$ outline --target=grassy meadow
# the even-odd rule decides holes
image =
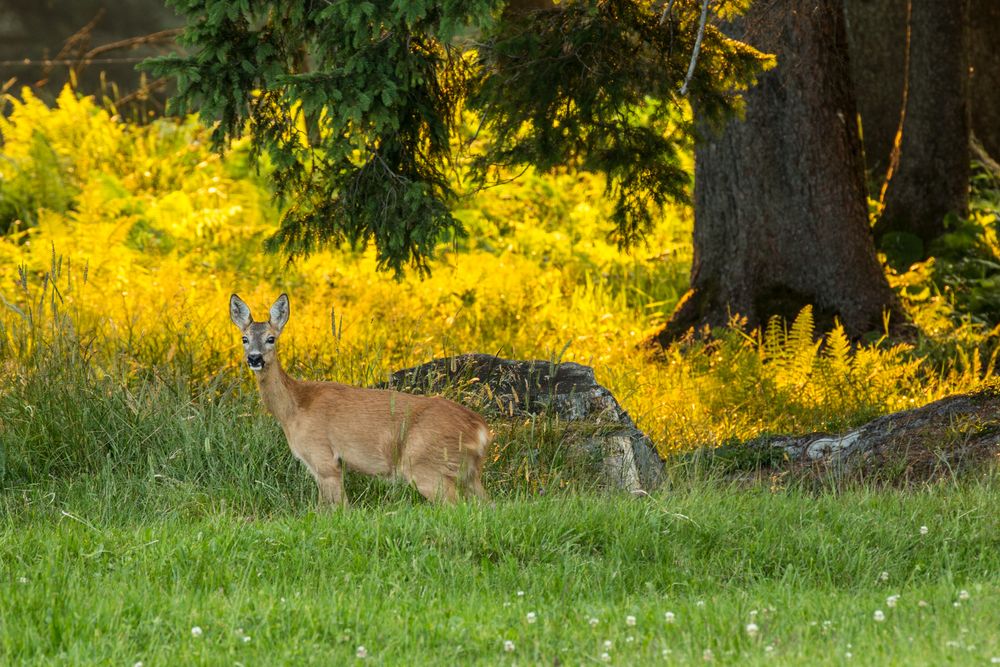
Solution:
[[[288,291],[292,315],[279,352],[288,371],[300,377],[372,385],[393,370],[441,356],[473,351],[589,364],[666,456],[776,432],[832,431],[994,381],[997,323],[993,283],[1000,268],[996,213],[1000,188],[988,175],[978,175],[971,217],[956,224],[934,259],[889,273],[917,327],[906,343],[878,337],[852,347],[839,330],[816,332],[808,309],[795,321],[748,332],[737,319],[711,341],[688,340],[661,351],[644,344],[684,292],[691,260],[689,209],[667,210],[644,246],[623,254],[609,241],[602,179],[580,172],[534,173],[455,203],[470,235],[442,244],[430,276],[379,274],[367,249],[336,248],[293,263],[259,250],[281,216],[265,175],[250,167],[245,145],[218,156],[197,121],[125,122],[109,108],[66,91],[53,107],[22,93],[0,127],[0,664],[347,664],[639,664],[696,662],[802,664],[983,664],[1000,661],[1000,531],[996,472],[901,489],[797,485],[779,477],[748,490],[712,476],[687,460],[668,459],[668,483],[649,499],[624,498],[599,491],[559,464],[567,426],[550,416],[494,425],[498,438],[484,476],[494,504],[433,508],[407,487],[349,476],[350,512],[315,513],[315,487],[260,404],[228,315],[228,295],[237,291],[257,313]]]
[[[110,473],[95,478],[22,489],[3,498],[0,654],[5,664],[364,664],[685,664],[712,658],[722,664],[986,664],[1000,653],[996,611],[1000,606],[1000,546],[996,482],[907,492],[852,492],[818,497],[793,491],[778,494],[691,483],[648,499],[570,494],[547,498],[509,497],[492,506],[431,507],[407,497],[389,497],[342,512],[315,514],[305,487],[293,481],[289,501],[261,512],[281,477],[228,488],[126,478]]]

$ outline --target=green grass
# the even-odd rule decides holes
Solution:
[[[274,507],[270,479],[216,493],[177,481],[130,479],[108,472],[6,489],[0,499],[0,664],[343,664],[355,660],[357,646],[366,646],[369,664],[588,664],[600,662],[605,651],[613,664],[660,664],[700,661],[708,649],[720,663],[844,664],[852,652],[852,664],[968,664],[1000,656],[996,611],[1000,606],[1000,489],[988,480],[904,492],[860,490],[816,496],[797,491],[741,490],[714,482],[683,481],[649,499],[569,492],[542,498],[506,497],[491,505],[429,506],[404,493],[360,501],[348,512],[314,513],[310,493]],[[751,619],[761,628],[757,639],[744,631]],[[887,615],[882,623],[872,620],[877,608]],[[899,594],[898,604],[890,609],[885,598]],[[504,640],[514,641],[514,652],[504,652]]]
[[[667,486],[648,499],[603,494],[564,457],[574,431],[550,416],[511,425],[494,420],[498,438],[484,478],[496,503],[440,507],[428,505],[406,487],[349,475],[350,511],[315,513],[316,485],[289,452],[276,422],[262,412],[255,389],[229,370],[198,382],[179,371],[94,369],[70,350],[49,349],[12,378],[0,404],[0,664],[234,665],[342,664],[354,661],[358,646],[367,647],[366,664],[603,664],[626,665],[701,662],[707,649],[719,663],[845,664],[907,664],[983,663],[1000,654],[996,611],[1000,606],[1000,492],[995,473],[923,488],[824,490],[814,481],[790,488],[738,487],[674,463]],[[744,629],[751,620],[761,629],[754,639]]]

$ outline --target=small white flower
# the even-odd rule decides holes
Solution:
[[[504,640],[503,647],[505,652],[514,652],[515,648],[514,642],[510,640]]]
[[[928,527],[925,525],[921,525],[919,531],[920,535],[927,535],[929,531]]]
[[[27,577],[23,576],[22,576],[18,578],[18,582],[21,584],[26,584],[29,582],[28,581]]]
[[[674,623],[675,621],[675,614],[672,612],[669,611],[665,612],[664,617],[665,622],[670,623]]]
[[[752,638],[756,637],[759,632],[759,628],[757,624],[751,622],[746,625],[745,629],[747,634]]]
[[[356,648],[356,657],[360,659],[366,658],[368,654],[365,646],[361,645]]]
[[[882,571],[879,576],[879,580],[884,581],[882,582],[888,581],[889,577],[889,575],[888,571]]]
[[[198,626],[193,626],[191,629],[191,633],[193,637],[197,638],[202,636],[203,632],[201,628]]]
[[[600,657],[603,662],[610,662],[611,658],[608,652],[603,652]]]
[[[528,612],[526,616],[526,619],[527,623],[532,624],[536,622],[537,618],[536,613],[534,612]]]
[[[138,662],[134,663],[133,667],[143,667],[143,662],[141,661],[136,661]]]
[[[918,607],[922,607],[921,608],[929,606],[927,602],[923,600],[919,600],[918,603]]]
[[[853,654],[849,651],[845,653],[845,657],[850,660],[853,656]]]
[[[525,594],[526,593],[522,590],[520,590],[515,594],[519,597],[523,597]]]
[[[758,612],[758,610],[754,609],[755,610],[750,610],[749,615],[750,618],[753,619],[757,616]]]
[[[591,617],[588,622],[591,627],[596,627],[599,623],[599,619],[595,618],[596,617]]]
[[[661,652],[661,656],[664,658],[668,658],[671,654],[672,650],[667,648],[663,648]]]
[[[696,602],[696,606],[700,608],[706,607],[705,606],[705,601],[701,600],[699,600]]]
[[[625,640],[627,642],[625,643],[630,643],[634,642],[634,636],[628,635]]]
[[[1000,664],[1000,656],[994,656],[990,659],[991,664]]]
[[[954,602],[953,603],[953,607],[957,608],[960,607],[961,602],[956,601]]]
[[[959,600],[966,601],[970,599],[970,595],[968,591],[963,589],[959,593]]]
[[[636,620],[635,616],[629,615],[625,618],[626,625],[631,626],[635,626],[636,624]]]
[[[767,645],[765,648],[765,652],[769,653],[774,651],[774,646],[772,645]]]
[[[900,596],[897,594],[889,596],[886,600],[886,605],[891,608],[896,607],[898,600]]]
[[[885,616],[883,612],[880,610],[876,610],[873,615],[874,620],[877,622],[881,622],[885,620]]]
[[[243,643],[248,643],[251,641],[251,637],[248,635],[244,635],[242,638]]]
[[[610,640],[605,640],[603,643],[603,647],[607,650],[611,650],[613,646],[613,642]]]
[[[711,649],[705,649],[703,653],[703,660],[707,662],[712,660],[714,659],[714,655]]]

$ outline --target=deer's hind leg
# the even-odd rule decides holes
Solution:
[[[485,489],[479,476],[470,476],[466,483],[467,493],[473,497],[485,501],[489,499],[489,497]]]
[[[455,480],[443,475],[436,471],[419,471],[411,480],[423,497],[432,502],[445,502],[451,504],[457,501],[457,492]]]
[[[432,461],[414,460],[404,456],[400,468],[403,477],[415,486],[420,494],[426,499],[433,502],[441,501],[453,504],[457,499],[457,492],[455,475],[447,465]]]

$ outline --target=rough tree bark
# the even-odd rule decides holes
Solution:
[[[907,0],[845,0],[844,4],[851,70],[861,122],[865,161],[873,196],[878,196],[888,170],[893,146],[899,125],[905,78],[907,26]]]
[[[926,244],[944,232],[944,217],[950,213],[967,215],[970,155],[968,146],[969,128],[967,36],[968,0],[952,0],[947,2],[911,1],[910,8],[909,63],[898,155],[894,157],[884,191],[882,212],[874,230],[878,237],[890,232],[904,232],[916,235]]]
[[[995,0],[971,0],[969,23],[969,54],[971,70],[970,89],[971,121],[972,132],[981,143],[986,152],[995,160],[1000,161],[1000,3]]]
[[[806,304],[813,304],[819,323],[826,324],[836,315],[853,336],[881,327],[884,310],[903,320],[876,256],[868,222],[860,139],[848,65],[842,1],[836,0],[759,1],[752,5],[749,14],[726,30],[778,56],[778,67],[764,75],[757,86],[747,93],[745,120],[731,120],[720,134],[708,131],[696,147],[694,253],[691,288],[657,338],[663,344],[694,327],[726,325],[732,313],[744,315],[753,327],[775,314],[791,318]]]

